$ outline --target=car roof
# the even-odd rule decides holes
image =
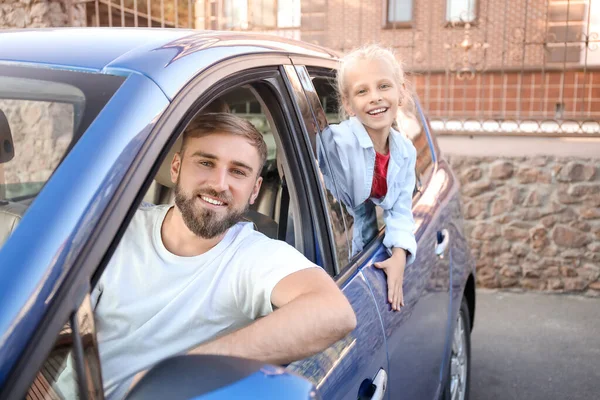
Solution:
[[[203,69],[225,59],[246,54],[275,53],[301,55],[330,60],[336,60],[337,54],[322,47],[272,35],[241,32],[228,32],[175,29],[141,28],[56,28],[49,29],[9,30],[0,32],[0,64],[16,64],[107,73],[125,73],[138,72],[148,77],[158,84],[168,97],[172,98],[186,82]]]

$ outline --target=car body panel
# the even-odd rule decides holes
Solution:
[[[157,83],[163,90],[169,99],[173,99],[178,92],[183,88],[191,76],[196,75],[210,66],[226,59],[244,55],[277,54],[286,54],[307,53],[315,57],[332,58],[331,53],[324,52],[322,48],[298,42],[293,43],[275,38],[267,42],[263,36],[239,33],[223,33],[217,34],[193,31],[188,35],[168,42],[159,46],[149,43],[122,56],[108,64],[105,68],[134,70],[142,73]]]
[[[107,29],[62,28],[54,29],[9,30],[0,32],[0,59],[4,62],[13,62],[21,64],[29,63],[42,66],[52,66],[73,69],[81,69],[93,71],[99,71],[112,61],[126,53],[146,44],[150,43],[152,47],[158,47],[172,40],[188,35],[190,31],[170,30],[126,29]]]

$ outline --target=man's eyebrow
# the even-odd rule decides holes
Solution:
[[[237,166],[245,169],[249,171],[248,172],[252,173],[253,172],[253,168],[250,166],[240,161],[237,161],[235,160],[231,163]]]
[[[193,157],[202,157],[212,159],[217,159],[219,158],[215,155],[208,153],[207,153],[200,151],[196,151],[190,156]]]
[[[217,160],[218,158],[216,155],[198,150],[191,155],[191,157],[201,157],[214,160]],[[230,162],[232,164],[239,167],[246,169],[250,173],[254,172],[253,168],[247,164],[241,161],[234,160]]]

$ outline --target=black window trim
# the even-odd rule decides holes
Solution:
[[[364,264],[363,259],[366,260],[378,250],[379,244],[375,245],[375,243],[383,244],[383,237],[385,230],[384,226],[375,237],[372,239],[363,251],[353,257],[349,257],[347,264],[340,268],[340,270],[333,276],[338,286],[342,286],[358,271],[359,267]],[[329,79],[333,79],[335,74],[336,69],[329,67],[315,67],[311,65],[301,64],[296,60],[295,66],[304,66],[311,78],[314,71],[318,77]],[[318,123],[315,117],[315,111],[310,103],[308,106],[312,112],[313,119]],[[347,239],[349,240],[348,231],[344,215],[344,227]],[[325,214],[329,222],[329,216],[326,208],[325,209]],[[326,202],[326,200],[323,196],[322,202]]]
[[[191,108],[199,109],[200,105],[205,105],[223,81],[229,82],[245,72],[252,72],[259,68],[269,68],[277,73],[279,65],[291,63],[288,54],[254,54],[227,59],[210,67],[191,80],[173,100],[154,125],[148,137],[133,161],[102,214],[98,223],[90,233],[87,242],[77,257],[72,269],[56,292],[55,299],[42,319],[6,380],[6,385],[0,389],[0,399],[22,398],[26,394],[38,371],[50,353],[56,337],[72,313],[76,312],[86,295],[91,292],[90,279],[94,286],[112,255],[135,211],[142,200],[169,149],[176,141],[180,125],[187,124],[186,116]],[[166,129],[171,133],[167,136],[163,133]]]
[[[310,106],[303,88],[301,88],[303,96],[296,98],[288,73],[285,70],[281,72],[284,74],[290,102],[293,99],[294,120],[298,127],[298,132],[302,133],[296,138],[300,150],[305,167],[304,172],[307,181],[312,182],[310,186],[310,200],[313,217],[312,217],[315,228],[315,234],[320,251],[322,260],[322,267],[334,278],[337,274],[337,260],[331,224],[327,208],[325,195],[319,183],[318,167],[314,161],[313,152],[310,139],[300,107],[299,101],[308,109],[311,110]],[[292,72],[296,74],[295,67]]]

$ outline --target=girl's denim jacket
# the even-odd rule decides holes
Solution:
[[[373,231],[367,224],[369,206],[372,212],[373,206],[366,202],[370,197],[373,179],[375,159],[375,149],[366,129],[355,116],[338,124],[329,125],[321,134],[321,141],[317,141],[317,150],[319,162],[326,185],[332,193],[338,193],[340,199],[354,218],[353,255],[360,251],[372,236],[367,236],[364,232]],[[389,249],[396,247],[407,250],[407,265],[413,262],[416,255],[417,246],[414,234],[414,221],[412,211],[412,197],[416,181],[415,169],[416,159],[416,151],[411,141],[399,132],[391,128],[389,139],[389,147],[391,155],[387,175],[387,194],[382,199],[370,198],[372,203],[382,208],[386,230],[383,244]]]

